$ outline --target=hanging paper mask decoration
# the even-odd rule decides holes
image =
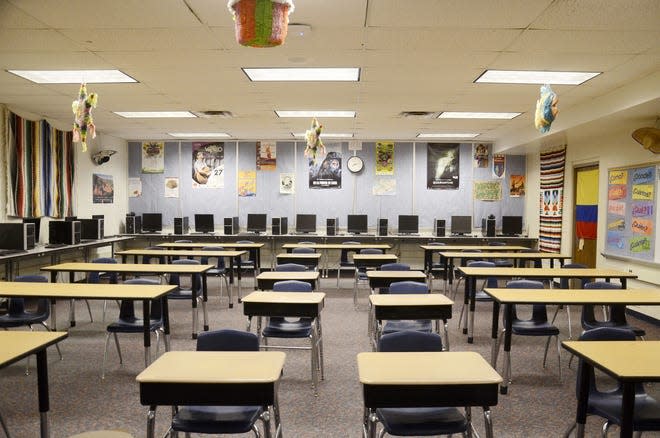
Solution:
[[[289,14],[294,11],[294,5],[292,0],[229,0],[227,6],[235,21],[235,29],[236,39],[239,44],[252,47],[271,47],[283,44],[287,35]]]
[[[555,92],[551,89],[550,85],[546,84],[540,87],[540,96],[536,104],[536,109],[534,123],[536,128],[542,133],[548,132],[558,112],[558,98]]]
[[[80,142],[82,146],[82,151],[86,153],[87,149],[86,139],[89,134],[92,139],[96,137],[95,127],[91,112],[92,108],[96,107],[98,99],[98,95],[94,93],[87,94],[86,83],[81,83],[78,99],[72,102],[72,110],[74,114],[73,135],[73,142]]]
[[[312,120],[311,128],[307,130],[305,135],[307,142],[306,148],[304,152],[304,156],[310,158],[316,164],[318,155],[325,156],[326,152],[325,147],[320,137],[323,128],[322,124],[321,126],[315,117]]]

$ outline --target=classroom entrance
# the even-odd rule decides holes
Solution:
[[[573,197],[574,201],[573,209],[574,216],[572,262],[582,264],[592,268],[596,267],[597,239],[598,199],[598,194],[599,170],[598,165],[591,165],[574,169],[575,192]]]

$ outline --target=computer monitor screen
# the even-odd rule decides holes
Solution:
[[[361,215],[347,215],[347,229],[348,233],[356,234],[367,233],[368,231],[368,215],[364,215],[360,214]]]
[[[35,242],[39,242],[40,232],[40,226],[41,218],[37,217],[35,218],[23,218],[23,223],[32,223],[34,224],[35,232]]]
[[[147,232],[158,232],[162,231],[162,213],[142,213],[142,231]]]
[[[257,233],[265,233],[267,229],[267,214],[247,214],[247,231]]]
[[[398,234],[416,234],[419,232],[418,219],[418,215],[398,215]]]
[[[451,226],[450,230],[452,234],[462,235],[465,234],[472,234],[472,216],[451,216]]]
[[[201,233],[211,233],[215,231],[214,222],[214,214],[194,214],[194,221],[195,231]]]
[[[522,235],[522,229],[523,225],[522,216],[502,216],[502,235]]]
[[[316,214],[296,214],[296,232],[303,233],[316,233]]]

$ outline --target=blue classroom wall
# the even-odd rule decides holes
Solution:
[[[239,216],[241,227],[245,227],[247,213],[267,213],[269,218],[287,216],[292,227],[296,213],[316,214],[318,230],[324,228],[326,218],[339,218],[339,227],[346,227],[346,214],[369,214],[369,227],[375,227],[378,218],[388,218],[390,230],[396,230],[399,214],[419,214],[419,225],[422,230],[432,228],[434,219],[445,219],[449,228],[451,215],[472,215],[474,228],[480,228],[482,218],[492,214],[497,218],[497,228],[501,227],[501,215],[524,215],[525,197],[509,197],[509,175],[525,175],[525,156],[507,155],[505,176],[502,180],[502,200],[490,202],[473,200],[473,181],[494,180],[491,168],[474,168],[472,162],[472,143],[460,144],[459,188],[452,190],[428,190],[426,186],[427,142],[396,142],[394,156],[394,176],[375,176],[375,142],[362,142],[361,150],[349,151],[347,142],[325,140],[326,146],[340,148],[342,155],[342,184],[340,189],[310,189],[307,160],[304,156],[305,141],[277,141],[276,146],[277,168],[272,171],[256,171],[256,197],[237,197],[237,176],[239,170],[256,170],[256,141],[224,141],[224,189],[192,188],[192,141],[165,141],[165,171],[160,174],[141,174],[141,142],[129,142],[129,177],[140,177],[142,185],[142,196],[129,198],[129,210],[138,214],[149,212],[163,212],[163,226],[171,228],[174,217],[189,216],[192,224],[194,213],[214,213],[216,227],[220,227],[224,217]],[[376,178],[388,178],[397,181],[394,195],[376,196],[372,193]],[[280,194],[279,189],[279,173],[295,173],[295,194]],[[164,198],[164,182],[166,177],[179,177],[180,198]],[[364,159],[365,167],[360,174],[352,174],[346,168],[346,159],[354,153]]]

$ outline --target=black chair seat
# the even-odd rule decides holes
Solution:
[[[254,424],[259,418],[263,411],[262,407],[258,406],[181,406],[172,421],[172,429],[176,431],[182,431],[191,433],[212,434],[232,434],[247,433],[251,431]]]
[[[139,333],[143,332],[144,328],[143,323],[143,319],[139,318],[128,318],[126,319],[121,319],[107,326],[106,331],[112,333]],[[159,318],[158,320],[151,320],[149,327],[149,331],[154,331],[162,326],[162,322]]]
[[[167,295],[168,299],[175,299],[190,300],[192,296],[192,291],[187,289],[178,289],[172,292],[171,292]],[[202,295],[198,294],[198,297]]]
[[[226,269],[224,268],[212,268],[207,271],[207,275],[212,276],[220,276],[225,275],[226,271]]]
[[[475,300],[478,301],[487,301],[492,302],[492,297],[485,293],[484,291],[480,290],[475,292]]]
[[[646,334],[645,330],[637,327],[632,326],[627,324],[623,325],[615,321],[608,320],[610,321],[598,321],[595,323],[591,323],[583,320],[582,326],[585,331],[592,330],[597,328],[604,327],[618,328],[630,330],[634,332],[636,337],[644,337]]]
[[[39,324],[43,321],[47,320],[44,315],[38,314],[33,314],[29,312],[25,312],[18,314],[7,314],[0,316],[0,327],[5,328],[13,328],[17,327],[30,325],[35,324]]]
[[[312,335],[311,319],[305,318],[301,318],[298,320],[289,321],[284,318],[271,318],[269,324],[262,332],[263,336],[267,337],[290,338],[306,338]]]
[[[494,261],[496,267],[513,267],[514,265],[513,261],[509,260],[499,259],[493,260],[493,263]]]
[[[590,393],[589,398],[588,414],[598,415],[612,423],[620,426],[622,417],[622,392],[620,388],[609,392]],[[645,393],[641,394],[636,394],[633,421],[633,430],[638,431],[656,431],[660,430],[660,405],[657,400]]]
[[[547,321],[543,322],[532,320],[516,320],[512,326],[512,333],[517,335],[530,336],[558,336],[559,333],[559,329]]]
[[[433,332],[431,320],[390,320],[392,321],[387,321],[383,329],[382,334],[388,334],[396,332],[405,331],[412,331],[429,333]]]
[[[467,422],[465,418],[457,408],[449,407],[450,408],[423,407],[419,408],[383,408],[375,410],[378,416],[388,434],[398,436],[418,436],[441,435],[457,433],[461,433],[467,430]]]

